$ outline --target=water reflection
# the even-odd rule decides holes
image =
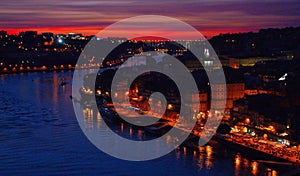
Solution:
[[[181,154],[180,150],[175,150],[175,155],[176,159],[180,159],[181,155]]]
[[[101,117],[99,112],[97,112],[97,127],[99,130],[100,127],[100,123],[101,125],[100,121]]]
[[[101,117],[100,113],[96,107],[90,108],[92,107],[86,107],[82,109],[83,116],[84,120],[84,125],[85,129],[89,129],[98,128],[99,130],[101,122]]]
[[[237,155],[236,153],[235,160],[235,175],[238,176],[240,175],[240,171],[239,173],[240,169],[241,161],[241,157],[239,153]]]
[[[58,94],[55,92],[58,92],[59,83],[59,79],[57,74],[55,72],[53,75],[53,83],[51,84],[53,84],[52,88],[53,86],[52,93],[53,91],[52,96],[52,100],[55,105],[57,104],[58,98]]]
[[[265,174],[265,175],[272,176],[277,176],[278,174],[276,171],[269,168],[262,168],[258,162],[256,161],[250,161],[246,158],[243,158],[241,154],[239,153],[238,152],[235,156],[234,160],[235,170],[234,175],[238,176],[242,174],[240,173],[247,172],[251,172],[252,175],[261,175],[261,170],[263,170]]]
[[[216,148],[215,146],[208,145],[206,146],[199,146],[198,149],[191,149],[186,147],[174,150],[171,154],[165,157],[169,163],[159,163],[163,165],[167,164],[171,165],[177,162],[180,168],[186,172],[192,169],[197,170],[195,173],[189,175],[208,175],[205,171],[215,171],[218,167],[222,170],[230,170],[223,175],[246,175],[250,173],[254,175],[267,175],[274,176],[279,174],[276,171],[266,168],[256,161],[252,161],[244,157],[239,154],[235,153],[220,161],[218,154],[216,153],[221,153],[223,149]],[[64,87],[59,86],[59,79],[63,76],[59,73],[53,73],[53,75],[38,73],[39,76],[29,77],[29,79],[20,79],[20,86],[23,92],[20,96],[28,97],[26,98],[30,100],[33,96],[33,104],[39,104],[43,102],[47,102],[46,115],[40,115],[40,118],[52,118],[60,114],[51,110],[59,109],[61,113],[65,111],[72,113],[73,109],[65,109],[64,107],[67,103],[71,103],[69,96],[71,94],[70,90],[71,84]],[[84,126],[87,128],[95,128],[99,129],[103,121],[97,107],[91,107],[93,106],[81,108],[84,115]],[[116,125],[114,130],[118,131],[128,138],[132,138],[136,140],[142,140],[147,138],[143,130],[137,130],[122,123]],[[51,129],[51,133],[58,132],[59,135],[55,135],[54,138],[61,138],[62,135],[67,135],[64,128],[59,128],[55,130]],[[73,124],[77,124],[76,119],[73,114],[68,120],[71,119]],[[71,75],[63,75],[69,82],[72,78]],[[7,81],[6,76],[1,76],[1,81]],[[80,157],[94,158],[90,156],[86,152],[85,155]],[[171,143],[173,139],[171,137],[166,140],[167,143]],[[72,130],[70,130],[68,136],[74,136]],[[99,156],[98,156],[91,162],[97,161]],[[105,159],[111,163],[112,158]],[[83,148],[86,144],[84,143],[79,146]],[[72,165],[72,159],[67,161]],[[60,121],[66,121],[69,123],[65,118]],[[227,164],[228,163],[228,167],[222,166]],[[25,74],[21,77],[29,76]],[[32,92],[31,96],[27,92]],[[77,130],[80,131],[80,130],[77,126]],[[83,161],[86,163],[90,161]],[[46,150],[52,150],[52,148]],[[158,162],[159,159],[154,162]],[[75,140],[74,143],[78,141]]]
[[[199,157],[197,165],[200,171],[203,167],[203,161],[204,157],[202,152],[201,154],[200,152]]]
[[[274,170],[272,170],[268,168],[267,171],[267,176],[278,176],[278,173]]]
[[[129,131],[130,137],[132,137],[132,128],[131,126]]]
[[[213,170],[215,162],[214,161],[214,147],[210,145],[203,146],[199,146],[197,151],[186,147],[181,147],[182,150],[175,150],[175,158],[180,159],[187,158],[191,153],[194,161],[196,159],[197,166],[200,173],[202,169],[209,170]],[[234,157],[234,175],[238,176],[239,175],[243,175],[243,173],[250,173],[253,175],[261,175],[261,170],[259,173],[259,163],[255,161],[250,161],[246,158],[243,158],[238,152]],[[85,123],[84,123],[86,128],[94,128],[97,123],[97,128],[100,128],[101,118],[100,114],[97,109],[86,107],[83,111]],[[139,129],[135,130],[131,127],[126,126],[124,123],[120,123],[118,128],[121,133],[125,133],[127,132],[130,138],[136,137],[138,140],[142,140],[145,138],[145,134],[143,130]],[[276,171],[266,168],[265,170],[267,175],[274,176],[278,175]],[[167,136],[165,141],[169,144],[172,140],[171,136]]]
[[[175,150],[175,158],[179,159],[183,159],[187,158],[191,156],[193,161],[195,161],[200,173],[204,169],[208,171],[214,169],[215,165],[215,153],[216,147],[209,145],[205,146],[198,146],[198,149],[196,151],[195,148],[188,148],[183,146],[179,148],[181,149]],[[275,176],[279,174],[276,171],[268,168],[264,168],[256,161],[249,161],[249,159],[242,157],[241,153],[236,153],[233,157],[233,175],[238,176],[244,173],[250,173],[253,175],[261,175],[262,172],[269,176]],[[84,122],[85,128],[89,129],[96,128],[100,129],[102,119],[98,109],[92,106],[90,107],[86,107],[82,109],[84,117]],[[120,135],[127,137],[134,140],[142,140],[146,139],[145,132],[141,129],[133,129],[132,126],[128,126],[123,123],[116,125],[112,129]],[[166,143],[171,144],[174,139],[170,136],[166,136]]]
[[[252,171],[251,173],[254,175],[258,174],[257,173],[258,167],[258,163],[255,161],[251,163]]]
[[[245,158],[243,158],[243,164],[245,168],[249,168],[249,160]]]
[[[121,123],[121,131],[123,134],[124,130],[124,123]]]
[[[143,136],[143,131],[142,130],[138,130],[138,132],[137,136],[139,140],[142,140]]]
[[[185,157],[186,155],[186,147],[183,147],[183,153]]]
[[[213,167],[212,158],[212,147],[208,145],[206,147],[206,151],[207,157],[205,163],[205,165],[207,169],[211,169],[212,165]]]
[[[185,147],[185,153],[182,147],[176,149],[169,154],[161,158],[145,162],[128,162],[116,159],[100,151],[87,140],[79,126],[74,113],[72,102],[70,98],[72,87],[71,85],[72,73],[68,72],[63,73],[58,72],[54,73],[32,73],[1,75],[0,90],[0,116],[0,133],[1,147],[0,154],[1,158],[0,163],[0,175],[42,175],[46,173],[50,175],[137,175],[141,173],[148,173],[154,175],[235,175],[236,169],[236,152],[229,153],[227,157],[219,156],[225,150],[224,147],[218,148],[214,145],[193,148]],[[84,115],[84,127],[89,128],[98,129],[102,128],[104,122],[100,115],[97,108],[91,107],[85,107],[80,110]],[[132,128],[130,137],[130,126],[123,124],[117,124],[110,126],[115,130],[127,137],[135,140],[144,140],[150,137],[141,129]],[[254,171],[252,161],[241,156],[239,168],[239,175],[250,175]],[[273,176],[278,175],[274,170],[268,169],[263,164],[257,163],[256,170],[256,175],[268,175]],[[58,85],[61,77],[64,77],[68,84],[63,87]],[[167,140],[171,143],[173,139],[171,138]]]

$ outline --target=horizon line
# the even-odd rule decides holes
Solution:
[[[0,31],[4,31],[7,32],[7,35],[20,35],[21,32],[32,31],[34,31],[38,33],[36,34],[48,33],[52,33],[55,35],[64,34],[62,35],[75,34],[81,34],[84,36],[95,36],[99,33],[101,33],[102,28],[100,31],[101,32],[96,33],[92,34],[88,32],[84,32],[84,30],[81,32],[77,30],[71,30],[67,32],[66,30],[71,28],[62,28],[64,29],[63,31],[59,30],[55,30],[55,28],[48,28],[51,30],[44,30],[41,28],[32,28],[12,29],[8,29],[2,28],[4,29],[0,29]],[[233,30],[229,32],[229,31],[224,30],[224,32],[220,32],[218,29],[219,33],[217,34],[211,35],[212,36],[206,35],[204,34],[207,32],[201,32],[201,30],[197,30],[207,39],[210,39],[214,37],[227,34],[231,35],[238,34],[253,33],[257,33],[261,30],[276,29],[298,28],[300,28],[300,26],[289,26],[285,27],[275,27],[263,28],[255,30],[243,31],[244,30],[238,31]],[[125,38],[127,37],[119,36],[111,36],[109,37],[106,38]],[[145,35],[145,37],[162,38],[158,36],[149,36]],[[214,33],[216,33],[216,31],[211,31],[211,34]]]

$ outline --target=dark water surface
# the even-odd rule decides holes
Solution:
[[[261,163],[256,162],[242,156],[236,152],[230,150],[223,146],[216,144],[209,146],[200,147],[198,151],[186,151],[182,149],[177,149],[165,156],[154,160],[142,162],[132,162],[120,160],[112,157],[100,151],[89,142],[82,132],[77,122],[73,109],[73,105],[69,96],[72,94],[71,88],[72,72],[55,72],[53,73],[31,73],[4,75],[0,75],[0,175],[115,175],[213,175],[277,175],[277,172],[264,167]],[[116,125],[114,129],[134,138],[140,138],[143,132],[130,129],[129,127]],[[69,83],[64,87],[59,86],[59,80],[64,77]],[[91,110],[87,110],[87,115],[89,115]]]

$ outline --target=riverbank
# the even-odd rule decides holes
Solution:
[[[27,70],[28,69],[20,70],[14,70],[0,71],[0,75],[8,74],[12,74],[27,73],[42,72],[48,72],[63,71],[74,71],[74,70],[73,66],[72,68],[67,68],[51,69],[44,69],[40,68]]]
[[[297,151],[293,151],[289,148],[280,147],[271,144],[264,140],[255,141],[251,140],[247,137],[235,135],[225,135],[215,134],[212,141],[217,141],[218,143],[223,144],[234,150],[238,151],[244,154],[252,157],[256,160],[271,162],[277,167],[281,166],[292,168],[296,168],[300,166],[299,155]],[[202,134],[202,130],[196,126],[190,133],[200,138],[201,139]],[[172,125],[175,128],[182,131],[186,131],[183,125],[173,124],[176,122],[173,122]],[[127,114],[125,109],[119,113],[123,114]],[[152,117],[160,119],[153,114],[152,114]],[[112,110],[114,113],[115,111],[113,108]],[[281,170],[285,170],[282,167]]]
[[[266,141],[262,140],[256,142],[248,138],[244,138],[240,136],[232,135],[224,135],[216,134],[215,137],[218,141],[232,148],[236,149],[240,151],[248,154],[251,153],[251,155],[261,157],[261,159],[265,159],[277,161],[282,162],[290,162],[294,164],[294,166],[300,166],[300,163],[299,156],[298,152],[289,150],[287,148],[281,147],[276,146],[271,144]]]

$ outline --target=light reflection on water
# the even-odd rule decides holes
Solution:
[[[231,175],[266,175],[268,169],[261,164],[246,158],[221,146],[215,145],[199,146],[198,149],[193,149],[180,147],[169,154],[161,158],[145,162],[131,162],[119,160],[111,157],[95,148],[86,138],[82,132],[77,122],[70,97],[71,93],[71,86],[72,72],[57,72],[53,73],[25,73],[21,75],[16,74],[6,75],[0,75],[0,145],[0,175],[117,175]],[[103,122],[97,109],[84,108],[84,126],[88,128],[99,128]],[[113,126],[113,130],[120,133],[129,138],[140,140],[147,138],[143,130],[129,127],[123,124],[117,124]],[[63,76],[68,84],[63,87],[59,86],[59,81]],[[277,175],[276,171],[269,169],[268,175]]]
[[[198,149],[193,147],[193,149],[182,146],[175,150],[175,157],[178,159],[182,159],[184,160],[188,158],[189,160],[191,155],[194,162],[196,158],[196,165],[200,171],[204,169],[210,171],[214,169],[214,162],[216,162],[215,153],[216,152],[214,147],[210,145],[204,146],[198,146]],[[234,160],[234,176],[245,175],[262,175],[261,169],[263,171],[265,170],[267,175],[273,176],[277,176],[279,174],[274,170],[267,168],[259,167],[259,163],[255,161],[250,161],[250,165],[248,159],[242,157],[238,152],[232,156]],[[115,124],[113,128],[115,132],[122,136],[124,133],[129,132],[129,138],[134,139],[142,140],[145,136],[144,131],[140,129],[134,130],[131,126],[127,126],[123,123]],[[84,108],[83,111],[85,122],[87,128],[94,128],[93,123],[97,123],[99,128],[101,123],[105,123],[100,116],[100,114],[96,108]],[[172,142],[171,136],[166,136],[166,143]],[[97,118],[93,118],[92,116],[97,110]],[[223,173],[222,175],[227,175],[227,173]],[[96,119],[96,121],[92,122],[93,119]],[[134,137],[133,134],[137,134]]]

